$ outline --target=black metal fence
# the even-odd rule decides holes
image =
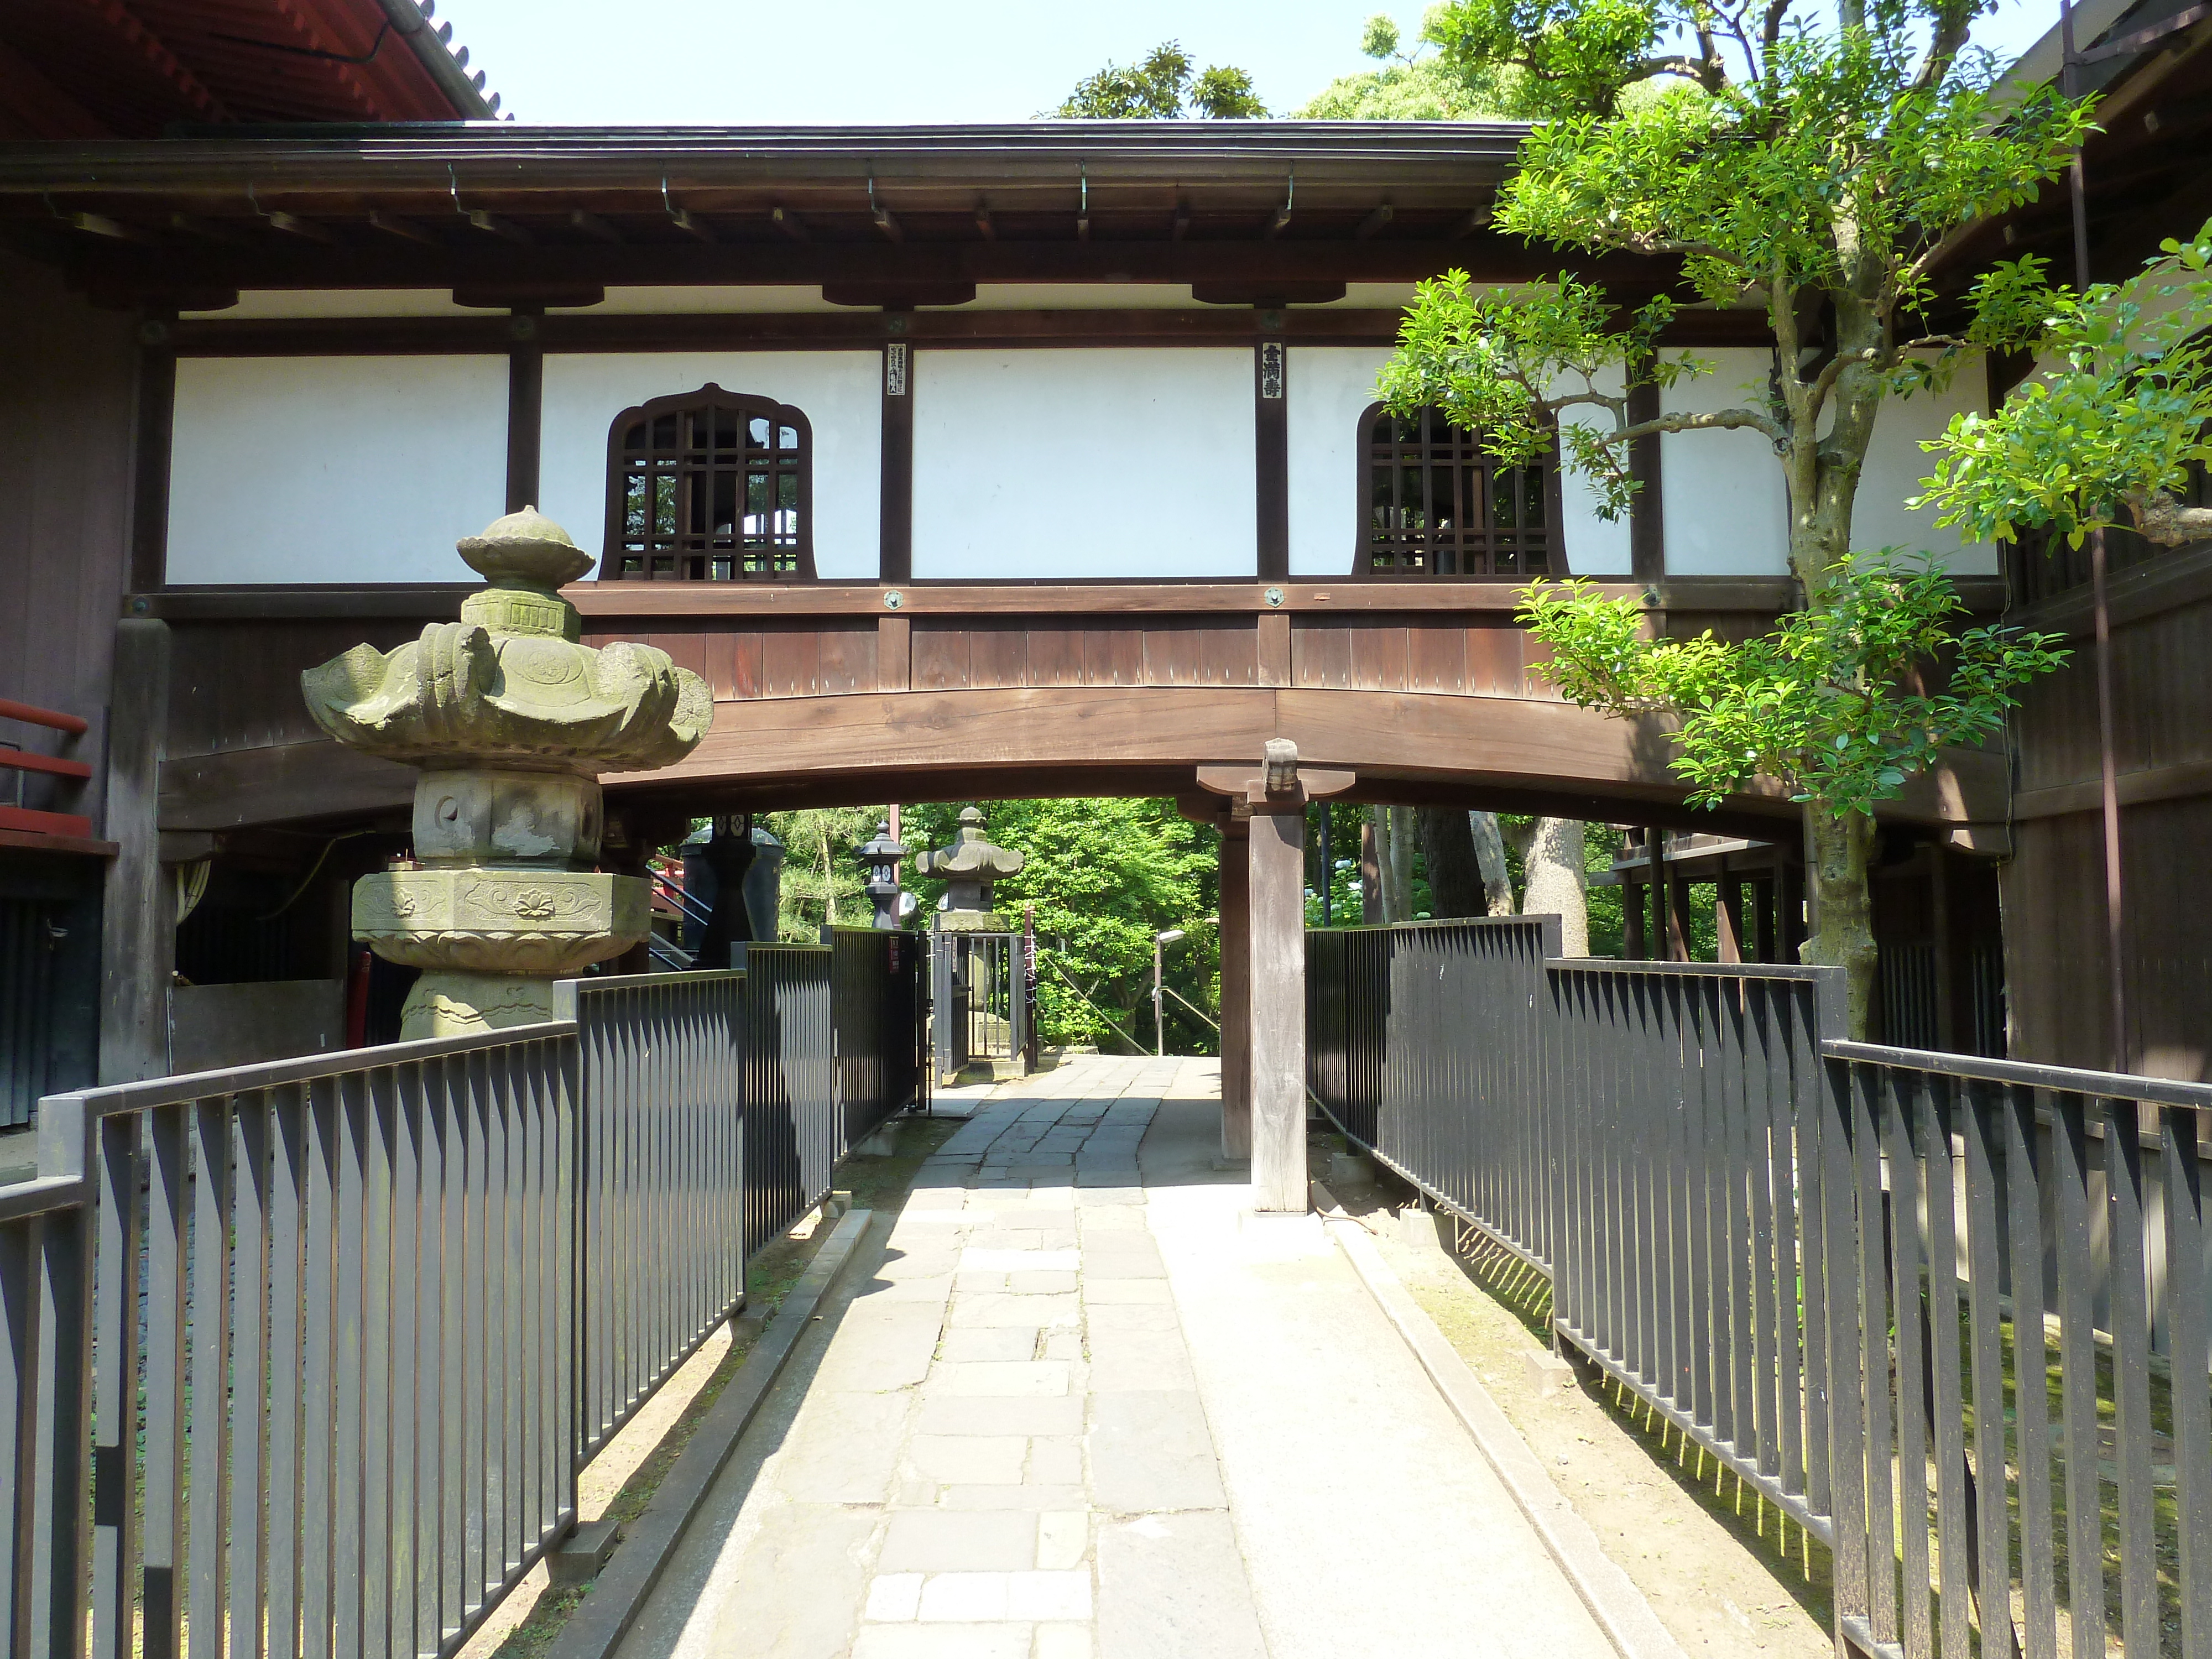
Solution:
[[[2212,1655],[2212,1318],[2201,1132],[2212,1088],[1844,1042],[1835,969],[1555,959],[1548,917],[1316,933],[1309,936],[1310,1087],[1341,1129],[1550,1281],[1556,1334],[1832,1548],[1839,1637],[1866,1653],[1906,1656],[2089,1653]]]
[[[741,1296],[756,1217],[795,1218],[821,1194],[847,1138],[835,1091],[830,950],[759,951],[755,970],[566,981],[556,992],[564,1018],[545,1024],[49,1097],[40,1105],[40,1178],[0,1190],[0,1468],[9,1570],[0,1580],[0,1623],[12,1653],[165,1659],[193,1650],[403,1656],[451,1652],[574,1520],[575,1471]],[[810,1160],[768,1206],[754,1203],[755,1129],[765,1121]],[[913,1027],[880,1015],[896,989],[866,1000],[848,1030],[901,1048],[867,1073],[890,1081],[915,1063]],[[860,1117],[905,1104],[878,1093]]]

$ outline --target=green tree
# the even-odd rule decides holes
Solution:
[[[2044,88],[1998,106],[1991,60],[1967,46],[1976,0],[1840,0],[1838,28],[1826,33],[1802,0],[1721,4],[1702,0],[1455,0],[1433,23],[1447,63],[1515,69],[1523,110],[1548,117],[1523,143],[1519,168],[1500,193],[1495,223],[1507,233],[1590,254],[1643,253],[1679,264],[1681,283],[1703,304],[1763,309],[1775,350],[1773,372],[1735,408],[1631,419],[1626,388],[1641,382],[1664,391],[1703,366],[1658,346],[1678,302],[1664,294],[1621,319],[1612,295],[1568,273],[1525,289],[1476,291],[1462,271],[1423,285],[1381,391],[1400,411],[1440,404],[1506,463],[1528,463],[1559,442],[1567,464],[1589,478],[1608,516],[1629,504],[1628,443],[1647,434],[1749,428],[1771,443],[1788,489],[1790,564],[1816,617],[1847,587],[1854,502],[1879,412],[1887,401],[1941,382],[1975,350],[2016,338],[2021,317],[2000,282],[1978,284],[1967,327],[1938,332],[1923,321],[1936,299],[1929,270],[1942,241],[1955,228],[2028,199],[2064,165],[2087,125],[2087,108]],[[1875,828],[1863,801],[1841,807],[1808,799],[1808,878],[1818,918],[1806,959],[1846,967],[1861,1030],[1875,963],[1866,878]]]
[[[1498,118],[1510,108],[1510,99],[1498,82],[1512,76],[1483,66],[1459,67],[1431,52],[1435,44],[1425,30],[1411,51],[1401,52],[1399,27],[1387,15],[1377,14],[1364,25],[1361,52],[1382,64],[1376,70],[1338,78],[1297,112],[1301,118],[1352,120],[1467,120]]]
[[[2077,546],[2093,531],[2125,524],[2154,542],[2171,546],[2212,535],[2212,510],[2182,504],[2191,468],[2212,464],[2212,220],[2187,243],[2166,240],[2160,257],[2124,283],[2094,285],[2085,295],[2044,286],[2044,262],[2031,256],[1994,273],[1989,285],[2038,319],[2035,349],[2051,366],[2032,376],[1994,414],[1955,416],[1944,434],[1923,446],[1940,457],[1923,502],[1939,508],[1941,523],[1982,538],[2014,539],[2020,527],[2048,527]]]
[[[1111,64],[1080,82],[1056,112],[1060,117],[1114,119],[1173,119],[1193,116],[1219,119],[1266,117],[1268,112],[1256,95],[1250,76],[1242,69],[1213,65],[1194,74],[1193,61],[1176,42],[1168,41],[1155,48],[1139,64],[1127,66]]]
[[[1049,1043],[1097,1042],[1110,1051],[1125,1048],[1100,1012],[1143,1045],[1152,1038],[1150,1004],[1152,939],[1159,932],[1182,927],[1187,937],[1166,948],[1165,983],[1218,1022],[1218,855],[1214,833],[1181,817],[1172,799],[1093,799],[981,802],[990,840],[1025,854],[1025,868],[994,888],[994,904],[1018,921],[1024,903],[1033,904],[1041,956],[1038,993],[1040,1035]],[[910,808],[903,827],[908,844],[918,848],[950,843],[960,803]],[[1214,1050],[1214,1033],[1169,1000],[1169,1051],[1204,1054]],[[944,889],[939,882],[916,880],[914,884],[925,919]]]
[[[761,821],[785,846],[779,905],[779,938],[789,943],[813,943],[823,926],[868,926],[874,913],[864,893],[864,877],[854,859],[854,850],[871,836],[885,814],[884,807],[806,809],[765,814]]]

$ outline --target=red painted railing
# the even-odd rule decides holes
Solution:
[[[0,830],[82,839],[91,836],[91,820],[83,815],[29,809],[18,805],[0,805]],[[14,747],[0,747],[0,770],[44,774],[82,783],[92,777],[92,767],[82,760],[28,752]],[[89,726],[81,716],[0,698],[0,719],[49,728],[73,738],[84,735]]]

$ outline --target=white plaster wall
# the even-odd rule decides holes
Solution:
[[[1293,347],[1286,352],[1289,570],[1295,576],[1346,576],[1352,573],[1359,547],[1358,423],[1362,412],[1376,400],[1376,379],[1394,354],[1386,347]]]
[[[1561,483],[1563,534],[1568,575],[1626,578],[1633,569],[1629,515],[1625,510],[1612,522],[1599,516],[1596,493],[1589,481],[1563,461]],[[1562,422],[1607,429],[1612,426],[1611,411],[1579,404],[1561,413]],[[1595,389],[1606,396],[1620,396],[1624,376],[1617,369],[1597,376]],[[1554,386],[1552,395],[1559,395],[1565,388]]]
[[[880,558],[881,356],[873,350],[743,353],[549,354],[544,361],[539,509],[567,528],[578,544],[596,556],[604,553],[609,433],[620,413],[657,397],[695,391],[712,382],[728,392],[761,395],[798,408],[809,420],[814,449],[812,469],[813,541],[817,574],[823,579],[869,580],[878,574]]]
[[[1785,481],[1769,439],[1757,431],[1738,428],[1663,434],[1661,439],[1666,569],[1672,575],[1786,574],[1788,511]],[[1678,382],[1662,394],[1662,407],[1670,411],[1707,413],[1749,405],[1763,396],[1772,354],[1755,348],[1698,349],[1692,355],[1712,366],[1711,374]]]
[[[1362,413],[1376,400],[1375,383],[1393,351],[1380,347],[1298,347],[1287,353],[1289,539],[1289,568],[1294,576],[1345,576],[1352,573],[1359,547],[1358,422]],[[1627,521],[1608,524],[1597,516],[1593,493],[1581,479],[1571,473],[1562,478],[1564,542],[1569,571],[1577,574],[1626,574],[1631,568]]]
[[[1251,577],[1257,572],[1253,354],[1249,348],[918,351],[915,356],[914,574],[917,578]]]
[[[453,546],[504,511],[507,393],[506,358],[482,356],[184,359],[178,363],[169,507],[167,578],[175,584],[399,583],[471,580]]]
[[[1938,528],[1935,509],[1908,509],[1904,502],[1923,491],[1922,480],[1933,471],[1937,458],[1919,447],[1920,441],[1939,435],[1956,412],[1986,411],[1986,374],[1978,356],[1962,364],[1947,388],[1886,403],[1878,416],[1853,511],[1853,550],[1869,551],[1891,545],[1935,553],[1954,571],[1966,574],[1996,574],[1999,567],[1994,544],[1963,541],[1958,528]]]

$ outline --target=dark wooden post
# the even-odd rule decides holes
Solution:
[[[1229,1162],[1247,1162],[1252,1156],[1252,1123],[1250,1095],[1250,950],[1249,823],[1223,817],[1218,849],[1220,936],[1221,1080],[1221,1156]]]
[[[1249,1102],[1254,1209],[1304,1213],[1309,1204],[1304,1130],[1305,1045],[1304,855],[1304,802],[1301,798],[1282,811],[1255,804],[1249,830]]]
[[[1677,959],[1670,948],[1673,934],[1670,920],[1669,889],[1663,843],[1664,831],[1655,826],[1648,826],[1644,830],[1648,873],[1646,898],[1649,908],[1652,959],[1670,960]]]
[[[1352,772],[1300,768],[1294,743],[1269,738],[1260,766],[1208,764],[1196,769],[1200,788],[1228,799],[1229,817],[1247,820],[1247,977],[1244,993],[1249,1060],[1243,1093],[1249,1108],[1252,1203],[1256,1212],[1305,1213],[1309,1205],[1305,1139],[1306,1057],[1305,876],[1306,808],[1310,801],[1342,793],[1357,781]],[[1224,928],[1231,909],[1224,881]]]
[[[1666,884],[1668,960],[1689,961],[1692,957],[1690,913],[1690,882],[1686,878],[1670,876]]]
[[[505,496],[508,513],[536,506],[540,500],[544,368],[544,352],[540,337],[542,310],[518,309],[508,318],[508,415]]]
[[[128,617],[117,624],[108,741],[105,829],[119,849],[108,871],[102,922],[103,1004],[99,1046],[99,1081],[103,1085],[163,1077],[168,1067],[168,993],[173,973],[177,909],[174,891],[161,861],[156,796],[168,716],[171,637],[166,622]]]
[[[1729,870],[1723,854],[1717,885],[1716,907],[1717,956],[1720,963],[1731,963],[1745,962],[1743,883],[1740,874]]]
[[[1800,962],[1799,948],[1807,936],[1805,919],[1805,872],[1802,864],[1784,855],[1778,869],[1776,880],[1779,951],[1777,958],[1786,964]]]
[[[911,579],[914,420],[915,399],[912,392],[915,356],[910,340],[895,337],[884,347],[881,445],[879,580],[887,584],[904,583]],[[886,325],[895,335],[902,335],[908,321],[903,313],[887,316]]]
[[[1647,902],[1644,890],[1641,884],[1629,881],[1630,871],[1624,870],[1620,872],[1624,927],[1623,954],[1627,960],[1648,960],[1646,915]]]

